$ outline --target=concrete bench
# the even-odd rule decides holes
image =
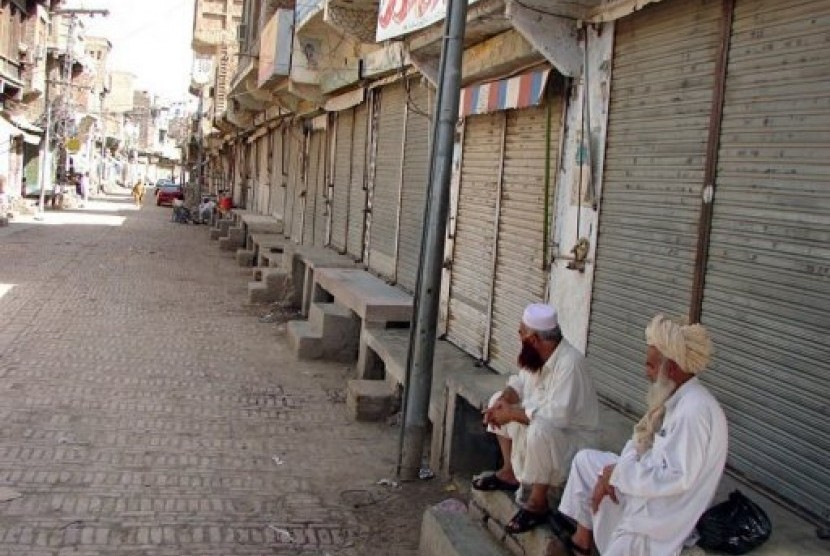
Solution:
[[[295,349],[295,355],[300,359],[313,358],[330,351],[329,344],[340,343],[355,347],[352,362],[357,355],[361,328],[371,324],[401,323],[408,325],[412,309],[412,298],[407,294],[391,286],[365,271],[353,268],[321,267],[319,263],[327,263],[334,259],[317,260],[304,255],[303,260],[307,275],[313,269],[313,275],[295,278],[304,280],[303,308],[309,307],[309,314],[324,307],[336,306],[338,310],[328,309],[331,313],[345,311],[354,316],[352,328],[348,330],[342,327],[337,328],[339,335],[329,337],[325,333],[324,321],[314,325],[312,317],[307,321],[292,321],[288,327],[289,341]],[[295,265],[294,273],[303,271],[300,265]]]
[[[272,254],[283,254],[285,242],[289,241],[283,237],[281,233],[259,232],[249,232],[247,236],[245,247],[237,250],[236,256],[238,265],[248,267],[259,266],[261,246],[264,242],[266,245],[266,249],[273,250]]]
[[[236,254],[238,263],[242,266],[252,266],[255,259],[255,251],[253,241],[251,237],[254,234],[281,234],[283,231],[283,222],[269,215],[264,215],[249,213],[238,214],[235,225],[229,231],[229,235],[233,236],[233,243],[236,248]]]
[[[433,363],[433,374],[428,415],[432,428],[430,466],[448,475],[458,470],[477,471],[483,463],[497,459],[498,455],[493,449],[492,441],[483,433],[480,414],[494,392],[504,388],[507,377],[495,373],[484,367],[475,359],[447,341],[437,339]],[[357,370],[358,379],[349,383],[349,391],[362,388],[361,381],[376,381],[382,379],[387,382],[389,393],[402,392],[405,378],[410,330],[365,325],[361,332],[360,351]]]

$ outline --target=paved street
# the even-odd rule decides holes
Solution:
[[[293,362],[280,325],[258,321],[265,308],[244,306],[248,273],[208,240],[206,227],[171,224],[168,210],[149,204],[138,212],[123,198],[97,203],[76,214],[50,213],[46,223],[0,229],[0,495],[8,489],[22,496],[0,504],[0,555],[222,555],[311,554],[316,555],[415,554],[421,513],[425,505],[446,496],[437,481],[396,489],[376,484],[380,478],[392,477],[398,430],[386,424],[354,424],[345,419],[344,386],[349,369],[337,364]]]

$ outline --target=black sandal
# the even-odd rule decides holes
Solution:
[[[565,547],[571,555],[587,556],[591,556],[592,554],[590,547],[586,549],[575,544],[571,537],[566,537],[563,541]]]
[[[472,488],[482,491],[498,491],[515,492],[520,487],[519,483],[513,484],[501,479],[495,474],[490,474],[474,479],[472,482]]]
[[[504,529],[511,534],[518,534],[526,532],[545,522],[550,511],[537,512],[531,511],[521,507]]]

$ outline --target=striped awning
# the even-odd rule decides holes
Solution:
[[[548,68],[529,72],[510,78],[468,87],[461,90],[459,113],[460,117],[476,114],[484,114],[504,110],[530,107],[539,105],[542,100],[546,83],[551,69]]]

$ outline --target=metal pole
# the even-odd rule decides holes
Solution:
[[[38,205],[39,209],[38,219],[42,219],[45,209],[45,191],[51,180],[51,166],[48,162],[49,145],[51,141],[52,113],[50,95],[50,86],[48,76],[48,65],[47,63],[46,76],[46,81],[44,95],[46,114],[46,119],[43,143],[40,150],[40,174],[39,178],[40,184],[40,192]]]
[[[197,125],[198,125],[198,140],[197,171],[196,198],[196,203],[201,203],[201,187],[203,176],[203,130],[202,119],[204,92],[204,87],[200,88]]]
[[[467,0],[449,0],[447,11],[446,32],[442,49],[437,111],[431,159],[431,177],[426,225],[425,244],[422,248],[419,272],[420,276],[414,320],[414,340],[413,355],[408,369],[409,387],[405,393],[407,397],[404,417],[402,451],[398,475],[403,481],[417,478],[421,463],[426,436],[440,295],[440,287],[450,190],[452,159],[460,93],[462,56],[467,10]]]

